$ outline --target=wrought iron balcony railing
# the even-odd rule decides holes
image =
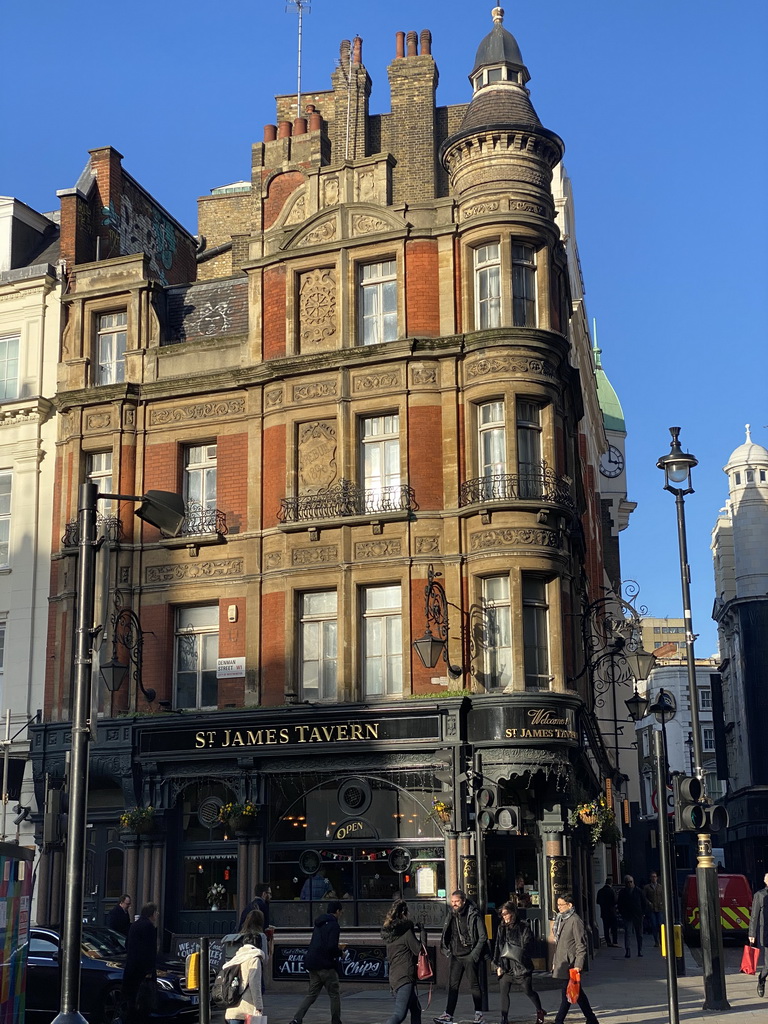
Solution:
[[[568,482],[546,467],[544,462],[540,467],[528,469],[516,474],[499,474],[472,479],[461,484],[459,503],[461,507],[492,501],[547,501],[573,508],[574,504]]]
[[[362,489],[347,479],[341,479],[336,485],[314,494],[282,498],[278,518],[282,523],[291,523],[357,516],[363,516],[405,511],[416,511],[418,507],[413,489],[405,485],[368,489]]]
[[[96,519],[97,528],[96,532],[98,537],[103,537],[110,543],[122,540],[124,536],[122,524],[119,518],[115,516],[105,516],[98,513]],[[66,524],[62,541],[63,547],[77,547],[79,543],[79,536],[78,519],[73,519]]]
[[[185,517],[182,524],[181,536],[198,536],[212,534],[223,536],[227,534],[226,516],[222,511],[212,508],[208,508],[198,503],[188,502],[185,506]]]

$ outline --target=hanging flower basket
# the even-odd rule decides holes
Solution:
[[[433,821],[439,825],[443,826],[451,824],[452,816],[453,806],[451,801],[434,798],[432,802],[433,808],[431,812],[427,815],[427,820]]]
[[[583,825],[589,829],[591,846],[601,843],[608,845],[614,845],[620,841],[621,837],[613,810],[608,807],[604,797],[600,795],[598,799],[579,804],[573,809],[570,815],[570,821],[573,826]]]
[[[155,813],[154,809],[151,805],[146,807],[136,807],[121,814],[119,821],[119,826],[122,830],[139,834],[145,834],[149,833],[153,830],[155,822]]]
[[[220,808],[218,814],[218,821],[234,831],[249,831],[255,826],[258,808],[250,800],[243,803],[235,802],[227,803]]]

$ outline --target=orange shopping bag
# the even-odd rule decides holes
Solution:
[[[760,951],[759,947],[749,945],[745,945],[741,962],[740,973],[744,973],[750,975],[756,975],[757,963],[759,959]]]
[[[567,985],[566,992],[566,997],[569,1003],[574,1004],[578,1001],[580,993],[580,971],[572,967],[569,971],[570,980]]]

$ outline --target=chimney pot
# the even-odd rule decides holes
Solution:
[[[401,31],[396,33],[396,59],[400,58],[404,58],[405,50],[405,33]]]
[[[417,35],[415,31],[409,31],[406,38],[407,46],[407,56],[413,56],[417,55]]]
[[[271,142],[275,140],[277,136],[277,126],[273,124],[268,124],[264,126],[264,142]]]

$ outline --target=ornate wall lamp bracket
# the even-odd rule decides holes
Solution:
[[[457,678],[463,674],[462,666],[451,666],[448,656],[448,604],[443,584],[439,582],[440,573],[430,564],[428,568],[428,581],[425,590],[425,611],[426,625],[424,635],[412,644],[425,668],[433,669],[442,655],[450,675]]]

